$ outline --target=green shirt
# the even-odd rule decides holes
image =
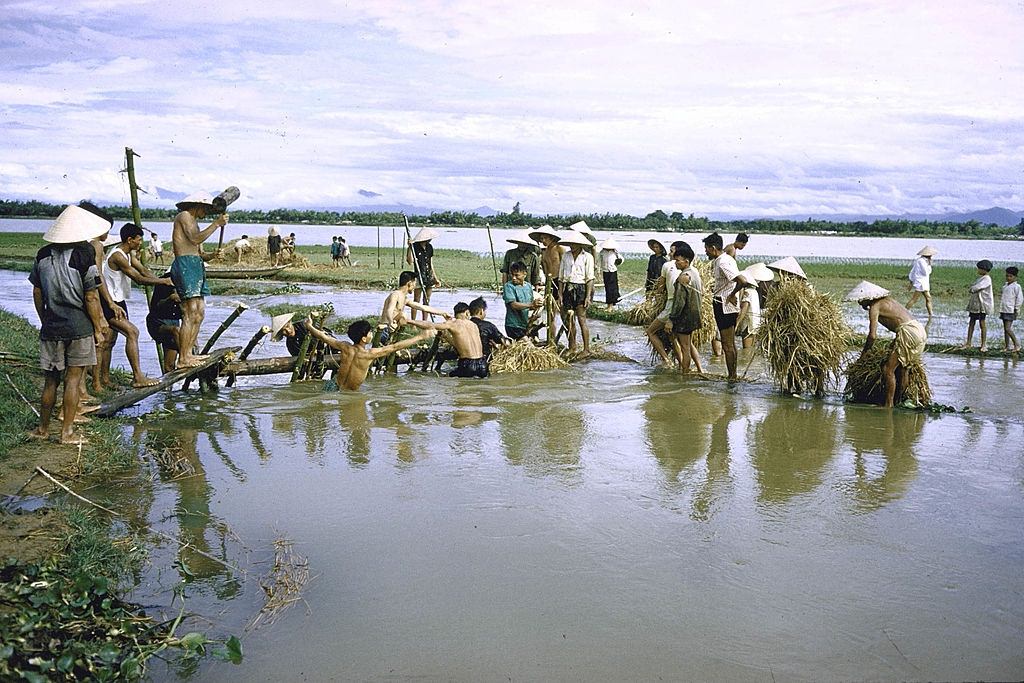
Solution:
[[[526,268],[526,282],[538,286],[541,284],[541,272],[539,256],[535,248],[524,246],[519,246],[506,252],[501,268],[501,272],[506,275],[510,275],[511,266],[518,261],[523,263]]]
[[[526,329],[528,327],[530,310],[526,309],[516,310],[511,306],[512,301],[527,304],[533,303],[533,289],[529,284],[515,285],[510,281],[503,286],[503,298],[506,304],[506,316],[505,320],[506,328]]]

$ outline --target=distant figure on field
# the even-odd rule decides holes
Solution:
[[[457,368],[448,374],[452,377],[470,377],[485,378],[490,374],[484,354],[479,326],[470,320],[469,306],[461,302],[454,307],[454,317],[442,323],[410,320],[409,324],[425,330],[435,330],[447,333],[446,337],[458,355]]]
[[[979,350],[983,353],[987,352],[987,342],[986,316],[994,312],[993,284],[989,274],[992,268],[992,262],[984,258],[976,264],[978,278],[969,288],[969,298],[966,310],[969,314],[969,323],[966,343],[962,348],[971,348],[976,321],[980,328],[980,346]]]
[[[296,247],[296,237],[294,231],[286,237],[282,238],[282,251],[283,255],[287,255],[289,259],[293,259]]]
[[[396,351],[408,348],[435,336],[436,332],[432,330],[425,330],[416,336],[396,343],[370,349],[366,347],[372,340],[372,325],[366,320],[355,321],[348,327],[347,334],[353,343],[338,340],[315,327],[309,317],[302,323],[309,334],[340,354],[338,369],[335,379],[339,388],[356,391],[366,378],[371,364],[374,360],[385,357]]]
[[[1006,285],[1002,289],[1000,300],[1000,317],[1003,322],[1004,332],[1004,349],[1006,353],[1019,353],[1021,349],[1020,343],[1012,329],[1012,325],[1019,315],[1024,299],[1021,286],[1017,281],[1018,277],[1018,269],[1015,265],[1005,268]]]
[[[433,266],[433,260],[434,251],[431,241],[439,235],[432,229],[423,227],[412,239],[407,248],[406,262],[414,267],[415,275],[422,280],[422,290],[418,281],[413,291],[414,301],[421,302],[425,306],[429,304],[432,291],[435,286],[440,286],[441,282]],[[415,319],[416,311],[414,310],[411,318]],[[422,318],[426,321],[426,313],[422,313]]]
[[[351,255],[351,250],[344,237],[340,237],[341,253],[341,260],[344,265],[352,266]]]
[[[268,236],[267,241],[268,255],[271,266],[275,267],[280,266],[282,246],[282,240],[278,229],[275,225],[268,228]]]
[[[339,268],[341,259],[342,249],[340,239],[337,235],[332,238],[332,243],[330,249],[330,253],[332,261],[332,268]]]
[[[156,232],[151,232],[150,239],[150,247],[151,255],[155,263],[163,264],[163,244]]]
[[[237,258],[236,263],[240,264],[244,255],[248,253],[252,250],[252,246],[246,234],[244,234],[237,240],[236,240],[233,247]]]
[[[522,263],[526,270],[526,282],[535,288],[540,288],[543,282],[541,266],[537,246],[529,233],[522,231],[505,240],[517,246],[506,252],[500,269],[502,288],[510,279],[510,267],[517,262]]]
[[[181,328],[178,363],[180,367],[197,367],[206,357],[193,354],[205,313],[205,297],[210,293],[206,282],[205,262],[220,255],[220,250],[213,252],[203,252],[202,243],[219,228],[228,222],[228,213],[223,213],[204,229],[200,230],[197,221],[204,218],[215,210],[213,199],[208,193],[202,192],[191,195],[176,205],[179,211],[174,220],[172,239],[175,258],[171,265],[171,277],[180,298],[183,315]]]
[[[28,435],[33,438],[48,438],[51,415],[56,402],[56,392],[63,378],[63,423],[60,436],[61,444],[84,440],[82,436],[74,433],[74,424],[78,411],[84,369],[96,363],[95,345],[103,340],[107,325],[102,315],[98,295],[99,277],[94,250],[88,241],[109,231],[113,219],[91,204],[83,202],[80,206],[67,206],[43,236],[48,245],[39,250],[28,279],[33,286],[33,299],[40,322],[40,366],[44,374],[39,425]]]
[[[620,299],[617,268],[624,262],[619,252],[617,242],[613,239],[607,239],[601,244],[599,258],[603,281],[605,287],[606,309],[610,310]]]
[[[910,310],[919,298],[923,296],[929,320],[933,315],[933,306],[930,291],[930,275],[932,271],[932,257],[939,252],[930,246],[926,246],[918,252],[908,276],[912,295],[906,306]]]
[[[667,253],[663,244],[659,241],[651,238],[647,243],[652,252],[651,256],[649,257],[645,282],[645,291],[649,292],[654,286],[667,260]]]
[[[873,345],[877,336],[878,323],[896,334],[895,339],[891,345],[889,355],[883,367],[883,375],[886,393],[885,407],[893,407],[895,396],[899,394],[905,378],[905,369],[913,363],[920,361],[927,341],[927,334],[923,325],[912,317],[908,310],[889,295],[889,291],[867,281],[863,281],[846,296],[847,301],[855,301],[869,314],[869,328],[862,354],[867,352]]]

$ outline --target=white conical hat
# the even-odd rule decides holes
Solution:
[[[569,226],[569,229],[577,231],[581,233],[592,233],[590,228],[585,221],[581,220]]]
[[[271,317],[271,338],[276,339],[278,338],[282,329],[292,320],[294,313],[290,312]]]
[[[439,233],[431,228],[424,227],[419,230],[416,235],[412,238],[411,242],[415,243],[419,242],[428,241],[439,237]]]
[[[928,256],[928,257],[936,255],[938,252],[936,249],[930,246],[924,246],[921,250],[917,252],[917,255],[922,256]]]
[[[794,257],[786,257],[769,264],[767,267],[773,269],[792,274],[806,280],[807,278],[803,270]]]
[[[618,250],[619,246],[616,241],[612,238],[608,238],[602,242],[600,246],[600,250]]]
[[[516,244],[521,244],[529,246],[536,246],[536,243],[533,239],[530,232],[522,231],[514,234],[505,241]]]
[[[59,244],[69,244],[93,239],[102,235],[110,230],[113,223],[79,206],[69,205],[61,213],[43,236],[44,241]]]
[[[176,207],[180,210],[185,210],[191,206],[204,206],[211,210],[214,209],[213,198],[209,192],[200,191],[190,195],[176,204]]]
[[[530,238],[539,241],[539,237],[542,235],[547,235],[555,239],[556,241],[560,239],[560,235],[548,224],[544,224],[538,228],[528,233]]]
[[[277,227],[273,225],[272,225],[268,227],[268,235],[271,236],[275,236],[279,235],[279,231]]]
[[[573,231],[565,231],[560,236],[559,245],[577,245],[585,247],[591,247],[591,243],[586,238],[583,234]]]
[[[759,262],[750,265],[740,272],[746,282],[754,284],[758,281],[770,281],[774,279],[774,273],[763,263]]]
[[[846,300],[858,302],[865,301],[873,301],[888,296],[890,291],[867,281],[862,281],[846,295]]]

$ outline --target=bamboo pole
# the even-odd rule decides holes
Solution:
[[[380,251],[381,247],[380,234],[380,227],[378,224],[376,229],[377,239],[377,269],[380,270],[381,266],[381,256]]]
[[[395,228],[396,227],[392,226],[392,248],[393,264],[393,268],[397,268],[397,252],[396,233]]]
[[[271,332],[271,327],[263,325],[253,336],[238,357],[238,361],[245,361],[258,344],[265,336]],[[235,374],[230,374],[225,386],[230,387],[234,385],[236,378]]]
[[[135,178],[134,157],[139,156],[129,147],[125,147],[126,165],[129,187],[133,220],[134,224],[141,230],[143,229],[141,219],[141,212],[138,195],[138,187]],[[164,367],[164,349],[158,341],[154,340],[157,352],[159,367],[162,374]],[[151,288],[144,284],[143,288],[148,306],[151,301],[152,293]],[[140,253],[140,261],[146,266],[145,250]]]
[[[312,334],[307,334],[300,346],[299,353],[296,359],[290,382],[296,382],[302,379],[302,375],[305,364],[306,357],[313,339]]]
[[[498,269],[496,261],[495,251],[489,221],[486,225],[486,227],[490,248],[495,281],[495,290],[500,292],[499,285]]]
[[[555,342],[554,323],[555,319],[554,302],[552,291],[552,282],[551,278],[546,278],[545,283],[545,304],[547,324],[547,344],[550,348],[555,346]]]

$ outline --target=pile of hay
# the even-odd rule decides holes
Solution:
[[[266,267],[271,264],[269,253],[265,237],[249,236],[251,247],[242,257],[241,266]],[[210,263],[226,266],[238,265],[234,244],[237,239],[223,245],[223,253],[221,258],[211,260]],[[286,251],[281,253],[280,264],[286,264],[298,267],[310,267],[310,261],[302,255],[297,252],[290,255]]]
[[[559,354],[557,350],[547,346],[537,346],[529,338],[524,338],[494,350],[491,355],[489,367],[492,374],[504,374],[553,369],[567,367],[568,363]]]
[[[889,355],[891,342],[876,342],[871,348],[846,368],[846,384],[844,395],[847,401],[884,405],[885,401],[885,389],[882,369]],[[900,393],[893,398],[896,405],[908,400],[920,405],[929,405],[932,401],[931,391],[923,364],[918,361],[905,369]]]
[[[805,280],[791,279],[782,281],[772,289],[762,313],[762,323],[756,334],[756,343],[765,360],[768,371],[777,386],[788,393],[813,392],[820,397],[829,383],[838,385],[841,374],[843,357],[847,349],[850,332],[838,303],[828,296],[814,291]]]
[[[664,277],[659,276],[652,287],[646,294],[645,299],[627,312],[627,320],[630,324],[648,326],[664,308],[667,300],[667,295]]]

